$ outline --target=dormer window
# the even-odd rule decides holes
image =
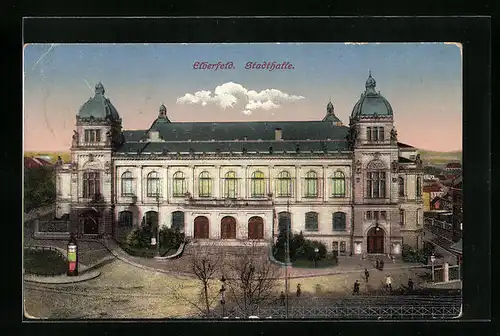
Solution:
[[[89,130],[85,130],[84,137],[84,141],[87,143],[99,143],[101,140],[101,130],[99,129],[91,129]]]

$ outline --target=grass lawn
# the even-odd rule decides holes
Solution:
[[[58,253],[54,251],[50,250],[24,249],[24,268],[26,273],[41,275],[57,275],[66,273],[67,269],[67,261]]]
[[[315,268],[315,262],[307,259],[298,259],[294,261],[293,260],[292,265],[293,267],[302,268]],[[332,267],[337,265],[333,259],[334,258],[323,258],[325,259],[318,260],[317,263],[316,268],[321,268]]]

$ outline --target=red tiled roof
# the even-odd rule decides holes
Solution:
[[[457,162],[450,162],[452,163],[448,163],[445,168],[460,169],[462,168],[461,164]]]
[[[433,185],[424,186],[423,189],[424,192],[441,192],[442,190],[442,188],[438,185],[435,184]]]
[[[40,158],[30,157],[24,157],[24,164],[25,168],[36,168],[44,166],[52,166],[52,163],[46,160]]]

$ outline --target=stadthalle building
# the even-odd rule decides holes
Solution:
[[[250,240],[270,243],[277,235],[279,228],[288,225],[295,232],[302,231],[306,238],[324,242],[329,250],[337,250],[342,254],[386,253],[401,254],[402,244],[419,245],[423,219],[422,183],[423,173],[417,149],[397,141],[393,110],[390,104],[376,89],[376,82],[370,73],[365,85],[365,90],[354,105],[348,127],[336,117],[331,101],[326,108],[326,117],[318,121],[248,122],[177,122],[169,120],[166,107],[160,106],[157,118],[148,130],[123,130],[120,115],[107,97],[102,83],[96,84],[95,93],[78,111],[71,150],[71,164],[59,164],[57,171],[57,216],[69,215],[74,230],[83,235],[115,235],[121,230],[143,225],[179,227],[192,241],[205,242],[209,239],[233,245]]]

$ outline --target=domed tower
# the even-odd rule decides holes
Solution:
[[[398,182],[398,149],[393,130],[393,110],[391,105],[376,89],[376,82],[370,72],[365,84],[365,91],[354,106],[350,119],[350,127],[349,138],[353,152],[353,189],[354,193],[353,222],[354,239],[362,243],[364,253],[392,253],[394,244],[401,242],[398,237],[400,226],[397,205],[399,200],[397,192]],[[357,246],[358,251],[361,246]]]
[[[335,115],[334,111],[334,107],[331,101],[327,104],[326,110],[327,110],[326,116],[325,116],[322,121],[328,121],[333,123],[337,126],[342,126],[342,123],[340,119]]]
[[[76,130],[74,130],[71,152],[72,163],[71,194],[71,221],[74,231],[84,235],[111,234],[113,217],[112,201],[113,189],[113,152],[122,142],[122,121],[117,110],[106,96],[104,86],[99,82],[95,87],[94,97],[90,97],[81,107],[76,116]]]

